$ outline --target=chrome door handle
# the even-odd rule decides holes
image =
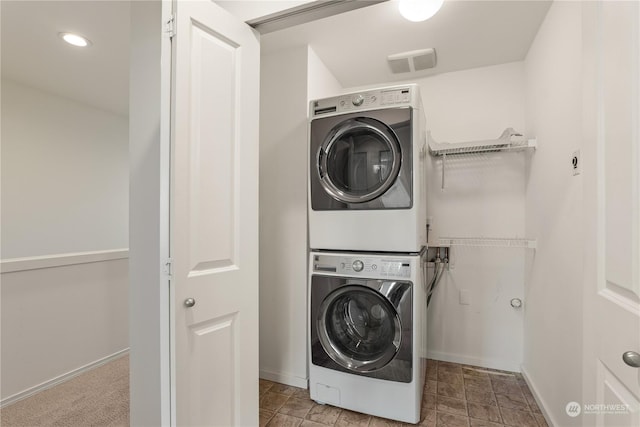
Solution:
[[[634,351],[628,351],[624,353],[623,352],[622,358],[625,363],[629,366],[636,368],[640,368],[640,354]]]
[[[195,299],[191,298],[187,298],[184,302],[184,305],[189,308],[190,308],[194,306],[196,302]]]
[[[319,149],[317,160],[318,159],[317,163],[316,167],[317,166],[319,177],[321,179],[323,179],[324,175],[324,172],[322,166],[322,157],[324,156],[324,152],[322,148]]]

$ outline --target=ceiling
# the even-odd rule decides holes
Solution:
[[[409,22],[399,15],[396,2],[390,1],[261,36],[262,52],[266,53],[294,46],[309,44],[344,87],[354,87],[410,79],[434,74],[493,65],[523,60],[550,6],[552,1],[473,1],[445,0],[442,9],[431,19],[420,23]],[[392,74],[386,62],[387,55],[435,47],[437,55],[437,66],[433,69],[414,73]]]
[[[345,88],[401,80],[433,74],[523,60],[551,1],[470,1],[446,0],[444,6],[436,16],[422,23],[412,23],[400,17],[395,2],[389,1],[267,34],[262,36],[262,52],[266,53],[309,43]],[[13,1],[1,0],[1,30],[2,76],[31,86],[123,115],[128,114],[129,40],[129,1],[108,0],[100,1]],[[435,46],[439,62],[435,69],[411,74],[391,74],[386,63],[386,55]],[[304,1],[267,1],[261,3],[271,3],[268,12],[257,12],[250,1],[236,3],[234,12],[245,19],[254,19],[256,14],[271,13],[290,4],[298,5]],[[80,49],[67,45],[56,35],[64,31],[81,33],[94,43],[89,49]]]
[[[0,4],[1,10],[1,30],[2,78],[8,78],[62,96],[92,105],[120,114],[128,114],[129,47],[129,1],[10,1],[2,0]],[[85,49],[73,47],[62,41],[58,36],[58,32],[76,32],[90,39],[94,45]]]

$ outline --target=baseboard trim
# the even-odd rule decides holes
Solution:
[[[308,378],[303,378],[290,374],[277,372],[273,372],[265,370],[259,370],[259,378],[268,380],[291,386],[307,389],[308,387]]]
[[[544,400],[540,395],[537,388],[531,379],[527,371],[524,366],[521,366],[521,372],[523,377],[535,399],[537,404],[541,411],[549,427],[554,427],[560,425],[554,421],[549,412],[546,405]]]
[[[7,406],[34,395],[40,392],[70,380],[75,377],[112,361],[124,356],[129,353],[129,348],[126,348],[111,355],[95,361],[76,369],[35,386],[1,400],[0,403],[0,408]]]
[[[0,273],[8,273],[47,268],[52,268],[73,265],[106,261],[124,259],[129,257],[129,248],[98,251],[60,254],[21,258],[4,259],[0,261]]]
[[[520,362],[509,360],[500,359],[480,358],[442,352],[427,350],[427,356],[429,359],[476,366],[513,372],[520,372]]]

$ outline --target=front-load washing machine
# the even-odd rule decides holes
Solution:
[[[426,369],[426,298],[424,278],[424,250],[421,254],[344,253],[315,251],[310,254],[309,332],[309,372],[310,396],[315,401],[381,417],[412,423],[418,422]]]
[[[426,207],[425,158],[427,152],[425,122],[418,85],[412,84],[364,91],[311,102],[309,136],[309,236],[311,249],[405,252],[418,252],[426,243]]]

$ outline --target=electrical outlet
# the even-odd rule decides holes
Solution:
[[[577,150],[573,152],[573,153],[571,161],[573,175],[579,175],[581,172],[581,165],[580,150]]]

